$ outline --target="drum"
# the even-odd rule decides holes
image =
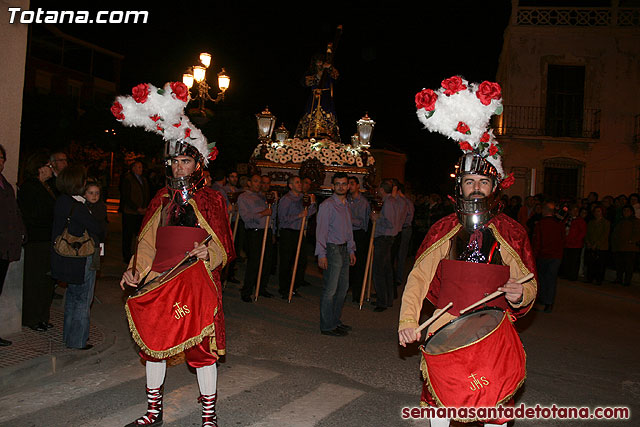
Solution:
[[[493,308],[486,308],[460,316],[439,329],[420,347],[423,356],[422,365],[424,381],[422,401],[433,406],[448,407],[494,407],[509,401],[523,383],[526,376],[526,357],[523,346],[507,312]],[[470,422],[478,419],[465,419],[457,421]]]
[[[214,319],[218,312],[218,295],[219,291],[210,273],[202,259],[178,267],[168,275],[160,276],[152,281],[139,292],[128,298],[125,307],[132,336],[143,352],[155,358],[162,359],[172,356],[200,343],[205,336],[212,336],[215,332]]]

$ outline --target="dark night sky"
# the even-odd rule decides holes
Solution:
[[[170,80],[180,80],[183,70],[196,63],[200,51],[212,53],[215,73],[223,65],[232,79],[226,102],[250,119],[267,106],[292,133],[303,111],[308,93],[300,82],[312,54],[324,51],[328,42],[333,40],[336,26],[341,23],[343,28],[334,63],[341,76],[335,88],[336,107],[343,141],[355,132],[355,122],[367,112],[376,122],[372,142],[374,147],[386,145],[408,153],[407,176],[414,178],[419,175],[428,180],[448,172],[459,153],[456,145],[423,130],[415,115],[414,94],[424,87],[436,88],[444,78],[458,73],[471,81],[494,80],[504,32],[510,14],[511,2],[506,0],[488,2],[468,1],[431,2],[363,2],[315,3],[311,6],[284,7],[262,2],[262,9],[251,7],[248,2],[236,2],[247,6],[219,7],[217,1],[173,3],[168,8],[159,2],[108,2],[99,7],[88,6],[87,2],[32,2],[31,9],[90,10],[149,10],[149,24],[76,24],[58,26],[65,32],[125,55],[121,78],[121,90],[126,94],[136,83],[149,82],[159,86]],[[442,157],[443,162],[433,162],[434,155]]]

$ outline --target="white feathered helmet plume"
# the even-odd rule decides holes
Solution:
[[[218,151],[214,143],[208,144],[207,139],[198,128],[193,125],[184,113],[185,108],[190,99],[189,90],[183,82],[167,82],[161,90],[148,83],[142,83],[132,88],[132,95],[118,96],[111,108],[112,115],[124,125],[141,127],[148,131],[161,135],[167,143],[166,152],[168,156],[181,154],[178,147],[187,144],[196,149],[201,158],[196,160],[207,166],[209,161],[215,160]]]
[[[456,213],[462,225],[470,232],[482,227],[502,210],[498,195],[500,190],[509,187],[514,181],[513,175],[506,177],[503,170],[501,158],[502,149],[488,125],[492,115],[502,113],[502,99],[500,86],[496,83],[485,81],[479,84],[470,83],[459,76],[454,76],[442,81],[440,88],[436,90],[424,89],[415,96],[418,119],[431,131],[440,133],[458,142],[460,148],[464,153],[458,163],[456,173],[456,196],[454,200]],[[491,194],[486,197],[464,197],[462,189],[463,177],[469,174],[475,174],[490,177],[493,182]]]
[[[440,133],[458,142],[460,149],[466,154],[474,154],[479,156],[495,168],[495,178],[504,189],[511,184],[512,176],[506,177],[503,170],[501,158],[502,148],[496,139],[492,131],[488,126],[492,115],[502,113],[502,100],[501,89],[498,83],[486,81],[479,84],[469,82],[459,76],[454,76],[442,81],[440,88],[436,90],[424,89],[415,96],[418,119],[423,123],[428,130]]]

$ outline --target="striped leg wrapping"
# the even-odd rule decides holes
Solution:
[[[217,395],[216,393],[209,395],[200,395],[199,401],[202,403],[202,427],[218,427],[217,418],[215,407]]]
[[[147,393],[148,407],[146,414],[126,426],[126,427],[145,426],[159,426],[163,424],[162,417],[162,402],[163,392],[162,387],[153,389],[148,388],[146,389]]]

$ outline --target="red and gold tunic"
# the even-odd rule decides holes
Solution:
[[[428,328],[429,335],[457,317],[462,309],[481,299],[486,295],[493,292],[512,278],[517,280],[535,271],[535,261],[526,232],[522,226],[504,214],[497,215],[486,226],[494,238],[499,251],[496,255],[501,261],[497,264],[466,262],[451,259],[452,247],[456,243],[455,239],[462,227],[454,213],[435,223],[429,231],[418,252],[415,264],[410,274],[403,294],[399,325],[399,330],[419,327],[420,313],[425,299],[429,300],[436,308],[436,314],[450,302],[454,305]],[[511,304],[503,295],[491,301],[488,305],[507,310],[517,317],[522,316],[528,312],[536,298],[537,283],[535,278],[523,284],[523,298],[519,304]],[[430,392],[426,374],[421,401],[422,405],[440,406]],[[423,359],[423,376],[425,371]]]
[[[188,202],[195,215],[196,227],[189,227],[166,225],[162,223],[163,210],[167,205],[170,196],[167,188],[160,190],[149,204],[138,239],[136,271],[149,282],[178,263],[188,251],[192,250],[195,242],[202,241],[208,235],[213,236],[208,245],[209,259],[204,264],[215,287],[214,291],[217,301],[199,301],[199,303],[215,305],[216,309],[212,311],[211,327],[207,328],[207,335],[193,338],[200,343],[191,346],[185,345],[185,353],[188,363],[195,368],[215,363],[218,357],[225,354],[225,330],[220,273],[223,267],[235,257],[226,202],[221,194],[205,186],[196,193]],[[136,339],[136,331],[132,330],[136,342],[142,347],[141,356],[147,360],[161,360],[171,355],[160,355],[146,349],[140,339]],[[133,259],[128,267],[132,268]],[[130,328],[132,323],[129,314]],[[149,309],[153,309],[152,302]]]

